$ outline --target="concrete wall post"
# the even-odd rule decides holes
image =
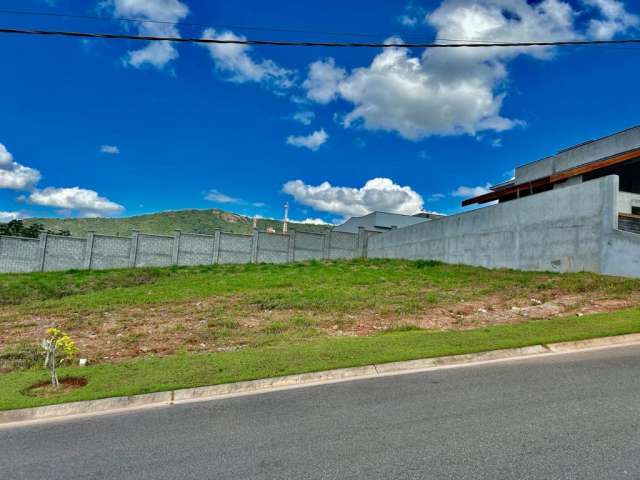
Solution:
[[[131,245],[130,250],[129,267],[135,267],[136,265],[138,249],[139,237],[139,230],[132,230]]]
[[[251,263],[257,263],[258,259],[259,237],[259,233],[256,229],[253,233],[251,247]]]
[[[44,232],[40,233],[39,237],[40,245],[39,243],[38,257],[37,270],[42,272],[45,268],[46,252],[48,237],[48,232]]]
[[[92,261],[93,249],[94,245],[95,233],[94,231],[88,231],[87,234],[85,246],[84,261],[84,269],[91,269]]]
[[[212,259],[211,263],[213,264],[217,264],[219,263],[220,255],[221,233],[221,229],[217,228],[215,229],[214,238],[214,242],[212,255]]]
[[[175,229],[174,238],[173,237],[172,256],[172,265],[178,265],[179,261],[179,252],[180,248],[181,236],[182,233],[180,229]]]
[[[357,252],[356,253],[358,257],[362,258],[366,258],[367,234],[364,226],[358,226]]]
[[[294,262],[295,260],[295,249],[296,231],[294,230],[290,230],[289,232],[288,253],[288,262]]]
[[[325,260],[330,258],[331,238],[331,236],[332,232],[330,231],[324,235],[323,240],[323,245],[322,258]]]

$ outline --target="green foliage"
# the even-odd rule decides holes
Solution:
[[[48,337],[42,341],[42,346],[46,352],[46,356],[44,364],[45,368],[49,368],[52,386],[57,389],[59,386],[59,381],[57,373],[57,367],[65,362],[74,358],[77,352],[77,347],[70,337],[57,328],[48,328],[47,333]]]
[[[63,229],[45,230],[45,227],[40,223],[31,223],[27,225],[21,220],[13,220],[5,224],[0,224],[0,236],[14,236],[28,238],[38,238],[41,233],[46,232],[50,234],[62,236],[70,236],[71,234],[69,230]]]
[[[64,362],[72,360],[76,355],[78,350],[76,345],[67,334],[56,328],[49,328],[47,331],[48,339],[56,348],[57,358],[60,365]]]
[[[22,341],[12,346],[5,347],[0,353],[0,372],[4,369],[9,370],[26,369],[41,365],[42,361],[42,350],[40,346],[34,343]]]
[[[416,261],[371,259],[367,260],[331,261],[285,264],[216,265],[189,267],[148,268],[96,271],[47,272],[24,274],[0,274],[0,305],[18,305],[20,313],[27,315],[50,313],[75,316],[137,306],[215,299],[218,311],[214,316],[230,316],[230,308],[236,318],[253,314],[263,315],[273,311],[290,311],[294,314],[312,317],[316,313],[331,314],[336,318],[361,312],[374,312],[387,315],[414,314],[435,306],[487,298],[496,295],[508,301],[538,299],[545,301],[561,295],[588,292],[594,298],[625,298],[640,290],[640,280],[601,276],[589,273],[565,274],[496,270],[458,265],[438,264],[428,268],[416,266]]]

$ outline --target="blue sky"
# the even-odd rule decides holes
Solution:
[[[20,216],[120,216],[175,209],[216,207],[250,215],[279,217],[287,200],[294,220],[317,219],[330,222],[376,209],[409,214],[421,209],[451,214],[460,211],[460,200],[510,176],[513,167],[554,153],[559,149],[638,124],[640,47],[589,47],[527,50],[505,49],[440,51],[355,49],[202,46],[56,38],[1,36],[0,53],[3,68],[0,81],[0,221]],[[190,0],[116,0],[79,2],[70,0],[3,0],[2,9],[94,16],[98,19],[0,14],[0,22],[8,26],[164,35],[324,40],[384,40],[394,36],[406,41],[445,39],[516,41],[627,38],[640,36],[639,6],[628,0],[433,0],[398,2],[366,0],[307,2],[221,2]],[[152,19],[178,24],[126,22],[124,18]]]

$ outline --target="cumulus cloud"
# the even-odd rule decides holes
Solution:
[[[320,147],[322,145],[327,141],[329,137],[325,130],[321,129],[310,134],[306,136],[295,136],[291,135],[287,137],[286,144],[294,146],[307,148],[313,151],[317,151]]]
[[[346,77],[346,70],[336,66],[334,58],[325,59],[314,62],[310,65],[307,79],[303,83],[303,88],[306,90],[308,98],[319,103],[324,104],[328,103],[336,98],[339,86]]]
[[[11,154],[4,145],[0,143],[0,189],[25,190],[30,190],[40,181],[41,175],[38,170],[22,165],[16,162]]]
[[[294,72],[280,66],[270,59],[255,61],[249,54],[251,47],[246,45],[224,44],[203,44],[202,46],[207,49],[214,63],[216,69],[229,74],[229,80],[238,83],[254,82],[267,84],[280,89],[290,88],[293,84]],[[237,35],[230,31],[222,31],[218,32],[212,28],[208,28],[203,33],[203,38],[225,40],[245,40],[245,36]]]
[[[216,189],[212,189],[206,194],[205,199],[216,203],[241,203],[242,200],[238,198],[232,197],[223,193]]]
[[[303,220],[291,220],[292,223],[304,224],[315,225],[331,225],[331,224],[320,218],[307,218]]]
[[[116,155],[120,154],[120,150],[118,146],[112,145],[102,145],[100,148],[100,152],[103,153],[107,154]]]
[[[422,196],[408,186],[401,186],[386,178],[376,178],[368,181],[360,188],[332,186],[329,182],[324,182],[319,185],[309,185],[300,180],[288,181],[283,187],[283,192],[293,196],[298,203],[311,207],[317,211],[326,212],[340,215],[344,217],[365,215],[373,211],[382,211],[403,214],[412,215],[422,210],[424,203]]]
[[[13,220],[14,220],[18,219],[23,217],[22,216],[19,212],[14,212],[0,211],[0,223],[7,223]]]
[[[424,8],[412,2],[411,2],[406,6],[404,14],[400,15],[397,19],[399,23],[406,27],[413,28],[419,25],[425,17],[426,11]]]
[[[461,186],[452,192],[451,191],[451,195],[455,197],[474,197],[485,194],[490,192],[491,185],[488,183],[484,186],[479,186],[473,187]]]
[[[112,13],[113,17],[117,19],[134,18],[145,20],[160,20],[168,23],[136,22],[136,27],[141,35],[172,37],[180,37],[180,33],[174,23],[179,22],[189,15],[189,9],[186,4],[178,0],[104,0],[101,5]],[[128,65],[139,68],[145,65],[149,65],[158,69],[162,69],[180,55],[170,42],[151,42],[146,46],[140,49],[129,51],[123,60]]]
[[[618,0],[582,0],[587,5],[600,12],[601,18],[590,20],[588,33],[592,37],[601,40],[609,39],[620,33],[624,33],[632,28],[636,28],[640,26],[640,18],[636,15],[629,13],[622,2]]]
[[[410,27],[415,27],[418,23],[419,19],[413,16],[406,14],[404,14],[398,17],[399,24],[400,23],[405,26]]]
[[[296,121],[300,122],[304,125],[310,125],[315,118],[315,113],[311,111],[302,111],[300,112],[296,112],[293,116],[292,118]]]
[[[432,135],[476,134],[482,131],[501,132],[522,124],[519,120],[505,117],[502,112],[509,63],[518,56],[526,55],[545,60],[553,57],[554,49],[540,48],[427,49],[417,56],[405,49],[386,49],[377,55],[369,66],[356,68],[347,73],[331,59],[320,60],[311,64],[307,80],[303,83],[309,99],[325,104],[338,97],[352,103],[352,109],[342,119],[346,127],[357,125],[368,129],[396,132],[409,140],[419,140]],[[562,40],[582,38],[582,34],[575,29],[575,19],[578,14],[566,0],[543,0],[535,3],[524,0],[444,0],[438,7],[425,16],[425,22],[435,30],[439,39],[521,41],[537,39]],[[399,37],[388,40],[400,42]],[[602,2],[611,0],[588,0]]]
[[[36,190],[21,199],[31,204],[57,208],[70,211],[76,211],[85,216],[99,216],[119,213],[123,211],[124,207],[104,197],[100,196],[95,191],[78,187],[64,188],[48,187],[41,190]]]

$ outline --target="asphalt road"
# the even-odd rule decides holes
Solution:
[[[0,429],[0,479],[217,479],[600,479],[640,479],[640,346],[615,349],[341,383],[258,395],[41,424]]]

